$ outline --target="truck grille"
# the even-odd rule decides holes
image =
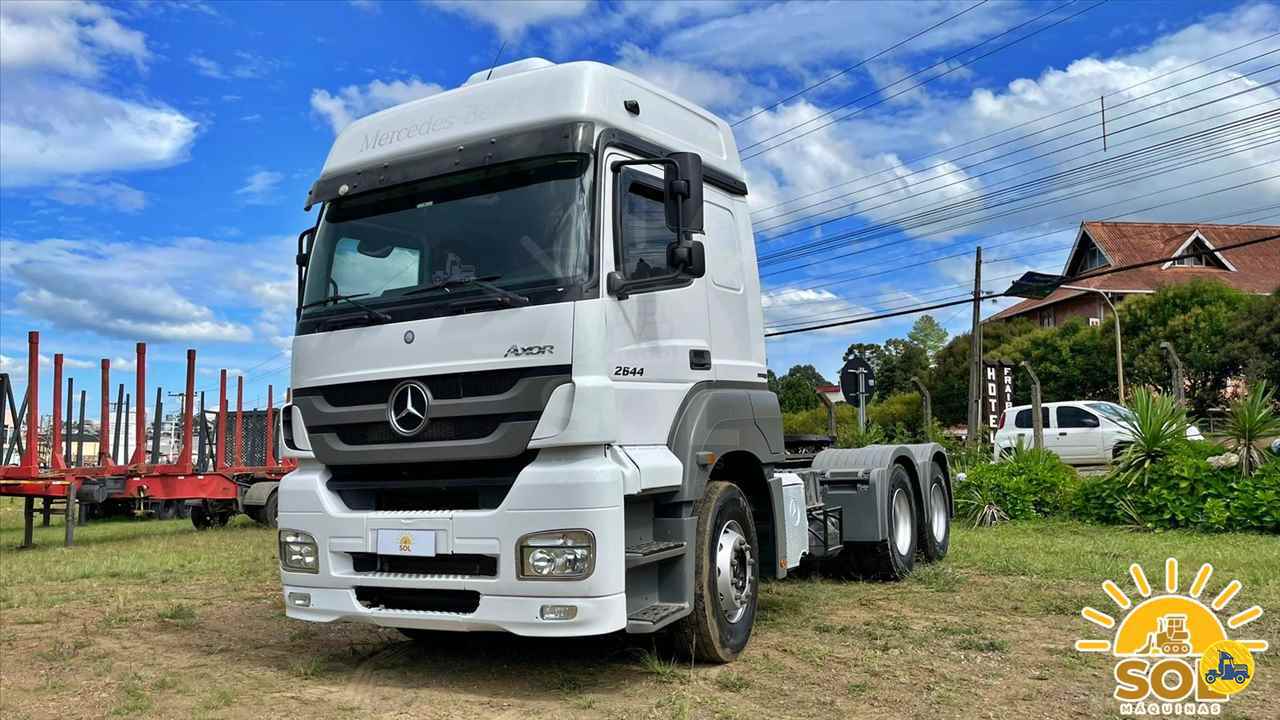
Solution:
[[[363,606],[372,609],[469,614],[474,613],[478,607],[481,593],[475,591],[423,589],[405,589],[378,587],[354,587],[357,600]]]
[[[509,391],[523,378],[569,375],[569,366],[543,366],[427,376],[398,378],[385,380],[350,383],[295,389],[293,397],[320,396],[333,407],[351,407],[365,405],[384,404],[394,387],[406,379],[415,379],[426,384],[434,400],[445,400],[500,395]]]
[[[338,495],[346,506],[353,511],[410,511],[495,509],[500,506],[520,472],[537,457],[537,451],[527,451],[513,458],[456,462],[331,466],[327,488]]]
[[[514,458],[527,450],[531,436],[554,389],[571,381],[571,366],[554,365],[391,379],[300,388],[294,393],[294,405],[302,412],[313,451],[319,461],[327,465],[398,464],[453,462]],[[390,393],[404,380],[417,380],[427,386],[429,396],[426,425],[415,436],[403,437],[393,431],[386,417]]]

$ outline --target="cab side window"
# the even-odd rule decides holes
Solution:
[[[1056,411],[1058,428],[1092,428],[1099,427],[1100,423],[1098,418],[1088,411],[1072,406],[1059,406]]]
[[[666,226],[664,198],[660,181],[628,168],[621,175],[618,202],[618,230],[620,234],[618,268],[628,280],[642,280],[665,275],[672,271],[667,266],[667,249],[676,239],[675,234]]]
[[[1032,421],[1032,411],[1029,409],[1023,409],[1018,412],[1015,417],[1014,424],[1016,428],[1031,428],[1033,424]],[[1042,427],[1048,428],[1049,424],[1049,412],[1048,408],[1042,407],[1041,409]]]

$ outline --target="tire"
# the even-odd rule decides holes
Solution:
[[[722,481],[712,481],[707,484],[705,492],[696,507],[698,521],[695,541],[693,611],[679,622],[678,629],[682,651],[688,651],[695,659],[711,663],[727,663],[737,658],[749,641],[756,613],[759,588],[759,547],[750,505],[738,486]]]
[[[939,463],[935,461],[931,466],[931,470],[926,497],[928,501],[926,509],[922,507],[918,524],[920,529],[918,545],[923,559],[927,562],[935,562],[944,559],[949,549],[950,532],[951,524],[949,495],[946,488],[945,473]]]
[[[271,528],[277,528],[278,524],[278,492],[273,491],[254,519],[261,524]]]
[[[895,465],[890,475],[885,511],[888,525],[888,537],[883,541],[864,543],[846,543],[839,557],[844,559],[844,568],[847,573],[863,578],[891,581],[901,580],[912,572],[919,539],[916,505],[908,472],[901,465]]]
[[[190,511],[190,517],[193,527],[197,530],[205,530],[213,527],[214,522],[213,517],[204,506],[193,506]]]
[[[178,501],[171,500],[162,502],[156,514],[157,518],[161,520],[171,520],[178,517]]]

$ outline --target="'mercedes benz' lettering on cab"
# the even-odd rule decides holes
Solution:
[[[788,455],[778,398],[768,389],[762,305],[744,173],[732,131],[722,119],[633,75],[595,62],[555,64],[536,58],[484,69],[455,89],[359,120],[339,136],[307,200],[320,216],[299,238],[297,319],[292,356],[292,403],[283,410],[282,445],[299,466],[280,483],[280,569],[287,616],[317,623],[362,622],[397,628],[410,637],[439,643],[429,631],[507,631],[523,635],[564,637],[679,630],[690,653],[709,663],[735,660],[751,639],[762,577],[782,578],[805,562],[824,561],[848,572],[895,580],[948,554],[953,508],[948,458],[939,444],[891,445],[835,450],[811,439]]]

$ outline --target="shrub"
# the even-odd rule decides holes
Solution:
[[[1272,408],[1274,391],[1269,389],[1266,381],[1262,380],[1247,393],[1231,402],[1227,415],[1226,431],[1229,443],[1240,456],[1240,466],[1242,474],[1247,476],[1263,463],[1264,455],[1256,446],[1263,438],[1280,433],[1280,418]]]
[[[1133,413],[1122,421],[1131,434],[1131,441],[1121,457],[1118,465],[1119,473],[1131,484],[1138,481],[1146,482],[1146,476],[1152,467],[1186,442],[1186,433],[1189,423],[1185,409],[1172,398],[1139,387],[1134,393],[1129,408]]]
[[[1060,514],[1069,508],[1077,480],[1075,471],[1049,450],[1016,450],[1006,462],[976,465],[970,469],[962,483],[957,483],[956,504],[975,525],[990,524],[1006,519],[1017,520]]]
[[[923,435],[923,416],[921,398],[916,392],[890,394],[881,401],[867,405],[867,424],[873,423],[884,428],[895,428],[894,439],[901,442],[910,442]]]
[[[1148,467],[1142,484],[1131,484],[1121,472],[1088,479],[1082,483],[1076,497],[1075,510],[1083,519],[1106,523],[1133,525],[1148,529],[1192,528],[1201,530],[1280,531],[1280,460],[1269,461],[1252,476],[1243,478],[1234,468],[1214,468],[1207,460],[1222,450],[1213,443],[1183,441],[1161,461]]]

